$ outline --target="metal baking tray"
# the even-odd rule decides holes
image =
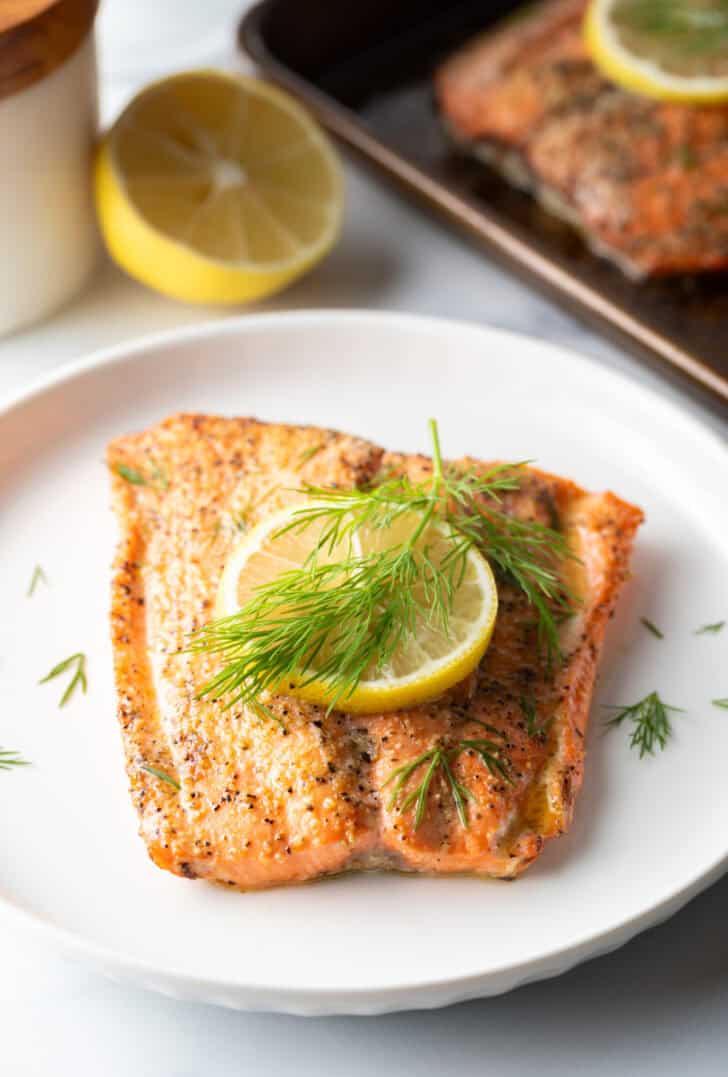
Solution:
[[[446,137],[434,105],[430,79],[437,64],[469,37],[519,5],[505,0],[459,0],[369,0],[346,3],[339,0],[263,0],[242,19],[238,42],[266,75],[299,96],[334,134],[368,158],[407,191],[469,233],[501,261],[576,314],[635,351],[728,417],[728,273],[634,282],[591,252],[571,227],[547,212],[532,197],[510,186],[497,173],[459,152]]]

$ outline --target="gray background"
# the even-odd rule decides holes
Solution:
[[[247,1073],[308,1075],[344,1071],[355,1077],[376,1073],[539,1075],[695,1075],[728,1075],[728,877],[724,879],[666,924],[641,936],[620,951],[545,983],[528,986],[508,995],[438,1011],[373,1018],[304,1019],[234,1013],[166,999],[105,980],[47,951],[39,942],[0,925],[0,1074],[40,1076],[72,1072],[78,1077],[160,1074],[164,1077],[222,1077]],[[728,425],[677,394],[663,380],[532,293],[436,223],[428,220],[359,168],[348,167],[348,216],[342,242],[326,263],[281,298],[260,308],[361,307],[425,312],[506,327],[574,347],[682,402],[725,437]],[[218,0],[202,6],[184,0],[106,0],[100,21],[102,117],[110,121],[136,87],[165,68],[211,62],[234,63],[229,37],[241,4]],[[148,293],[104,262],[85,295],[44,325],[0,343],[0,396],[20,388],[63,361],[143,333],[221,317],[219,312],[185,308]],[[199,8],[204,7],[211,27],[196,54],[185,42],[198,40]],[[137,36],[146,49],[129,49]],[[171,48],[155,48],[155,36]]]

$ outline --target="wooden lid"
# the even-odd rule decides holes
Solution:
[[[92,26],[99,0],[2,0],[0,7],[0,99],[15,93],[47,75],[74,52]]]

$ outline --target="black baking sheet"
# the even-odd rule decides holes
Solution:
[[[451,3],[428,0],[369,0],[346,3],[341,0],[264,0],[244,17],[239,41],[265,73],[303,98],[328,128],[372,160],[407,191],[445,214],[521,275],[676,379],[728,416],[728,273],[636,282],[591,252],[572,228],[547,212],[533,198],[509,185],[497,173],[457,151],[445,135],[433,103],[431,80],[434,67],[463,41],[518,5],[501,0]]]

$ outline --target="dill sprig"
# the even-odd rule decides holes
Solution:
[[[619,0],[613,10],[612,19],[621,30],[642,35],[654,46],[669,48],[668,56],[694,58],[702,55],[723,58],[728,47],[728,4],[723,0],[709,0],[698,3],[693,0]]]
[[[85,654],[79,652],[56,664],[48,674],[38,682],[42,685],[72,669],[73,675],[59,702],[59,707],[64,707],[69,701],[79,686],[84,695],[87,691],[86,658]]]
[[[309,461],[321,451],[325,446],[321,443],[307,447],[300,455],[295,470],[297,471],[301,470],[305,465]]]
[[[150,774],[169,785],[179,792],[180,789],[180,783],[166,772],[150,765],[142,764],[140,769]]]
[[[148,485],[147,480],[140,470],[119,462],[115,469],[118,475],[126,481],[133,485]]]
[[[714,622],[716,623],[706,624],[695,630],[694,635],[712,634],[717,634],[721,632],[725,626],[726,622],[724,621]]]
[[[630,747],[638,750],[640,758],[648,754],[655,754],[656,747],[663,751],[673,732],[669,712],[682,712],[682,709],[664,703],[657,692],[653,691],[635,705],[624,707],[615,706],[609,708],[619,712],[607,721],[608,728],[615,728],[628,719],[634,724],[630,737]]]
[[[640,618],[640,623],[653,635],[660,640],[664,639],[664,633],[651,621],[645,617]]]
[[[559,568],[564,558],[574,558],[562,534],[539,523],[516,519],[502,510],[501,494],[518,489],[521,464],[499,465],[480,475],[472,470],[460,472],[443,464],[436,422],[430,421],[434,464],[430,481],[415,484],[404,476],[385,477],[366,486],[350,490],[306,485],[302,490],[309,499],[277,534],[300,533],[315,525],[319,537],[303,566],[284,572],[258,589],[236,614],[211,622],[193,636],[190,651],[218,653],[225,662],[220,672],[201,688],[201,696],[228,697],[227,705],[252,702],[268,690],[277,691],[290,678],[324,681],[331,690],[330,708],[346,701],[366,674],[380,675],[396,651],[414,639],[420,622],[449,635],[449,620],[471,549],[480,549],[502,578],[518,586],[535,610],[539,644],[550,664],[560,659],[558,623],[575,601],[560,579]],[[364,554],[358,553],[357,534],[361,531],[389,530],[396,526],[406,537],[386,548]],[[427,532],[437,523],[438,555]]]
[[[520,705],[526,721],[526,730],[529,736],[533,738],[545,738],[549,731],[553,723],[554,719],[553,715],[543,721],[539,721],[536,703],[533,697],[522,697],[520,700]]]
[[[461,825],[468,828],[466,801],[476,799],[471,790],[457,780],[451,765],[462,752],[470,750],[477,753],[490,773],[508,783],[513,784],[508,762],[502,754],[502,745],[488,738],[462,739],[450,749],[440,742],[413,760],[393,770],[383,785],[383,789],[395,782],[388,804],[390,810],[397,807],[400,812],[405,812],[415,803],[414,830],[418,829],[424,817],[430,788],[438,769],[449,788]],[[424,773],[418,784],[405,795],[405,789],[413,775],[424,766]],[[491,735],[502,736],[497,729],[479,721]]]
[[[713,706],[723,709],[728,709],[728,698],[718,698],[711,701]]]
[[[167,490],[169,487],[169,479],[164,471],[154,459],[150,463],[150,476],[152,480],[157,482],[163,490]]]
[[[11,750],[0,748],[0,770],[9,770],[15,767],[29,766],[30,762],[22,758],[19,752]]]
[[[47,587],[48,583],[48,579],[41,565],[37,564],[34,568],[33,572],[27,592],[27,597],[33,597],[39,583],[43,582]]]
[[[169,480],[167,475],[155,460],[151,458],[147,476],[139,469],[122,463],[116,464],[115,471],[119,476],[132,485],[139,486],[147,486],[156,482],[161,489],[166,491],[169,487]]]

